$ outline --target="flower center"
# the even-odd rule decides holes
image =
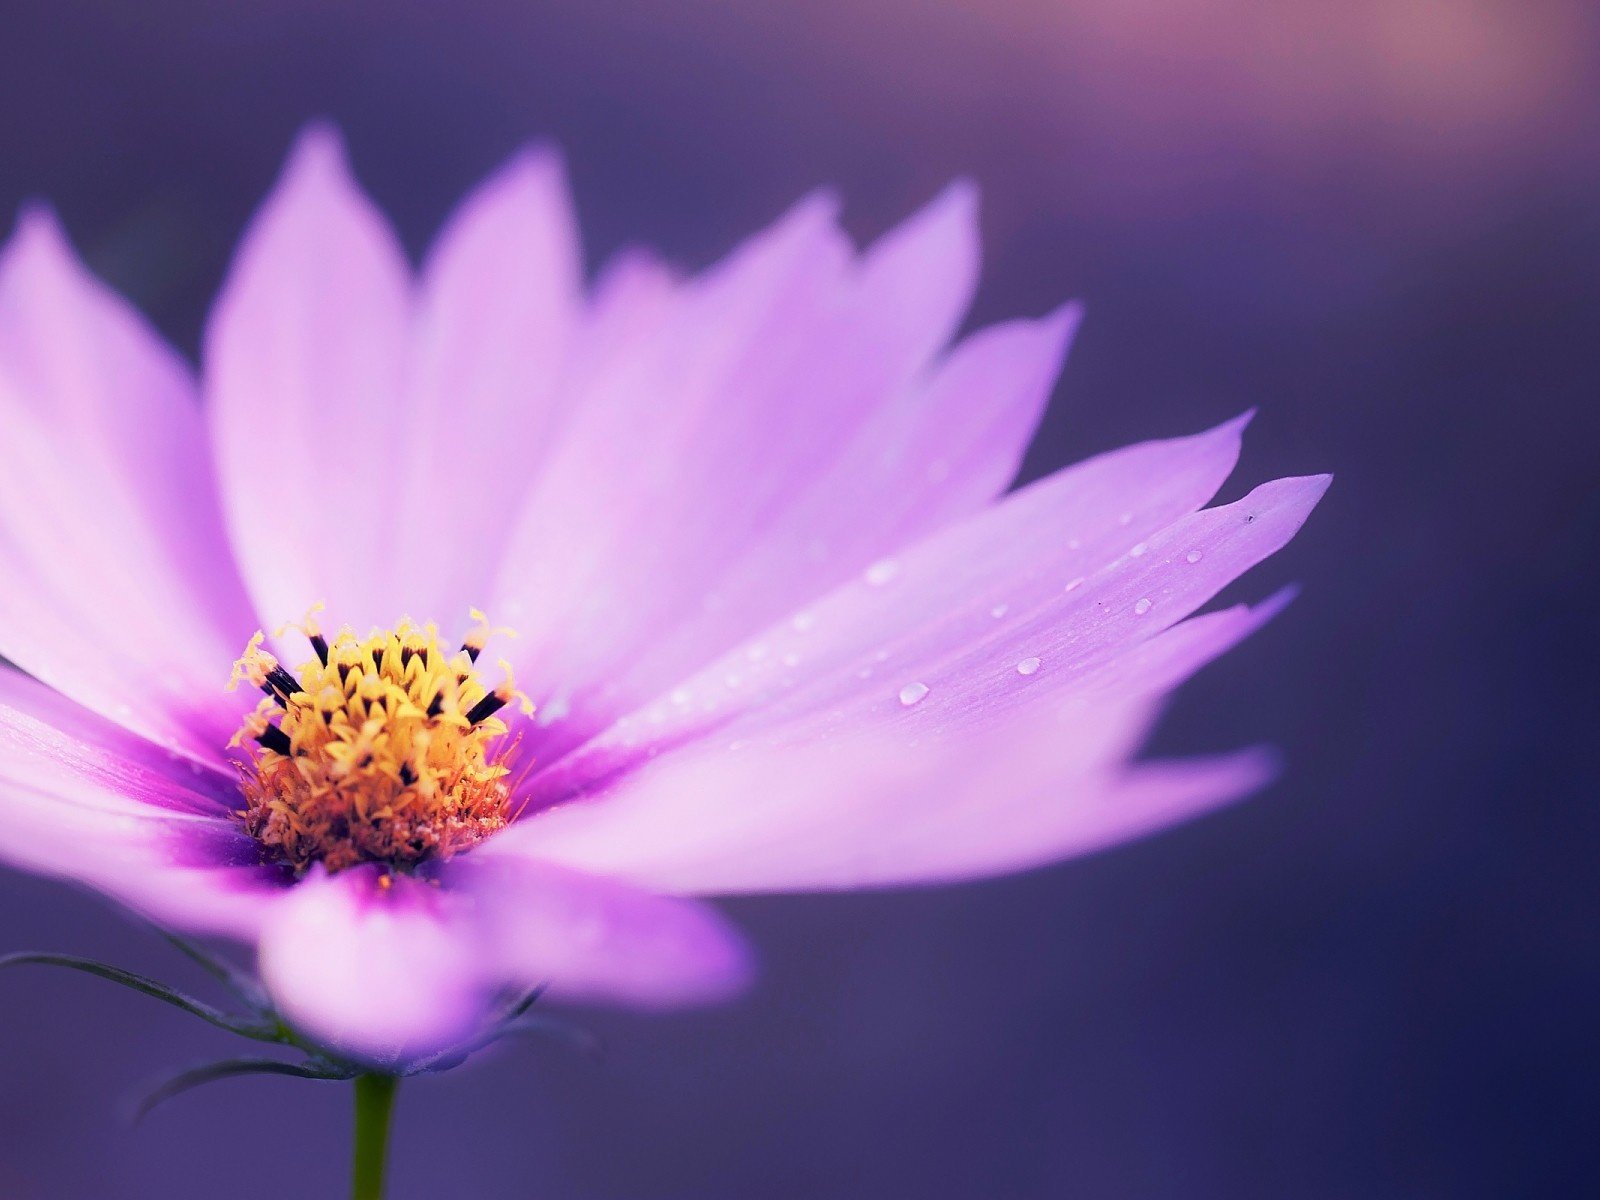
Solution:
[[[230,691],[244,679],[267,694],[230,743],[245,750],[241,784],[246,803],[239,817],[259,844],[301,873],[319,861],[331,872],[368,861],[402,870],[467,849],[504,826],[511,816],[506,747],[492,745],[508,731],[496,713],[517,696],[510,677],[491,690],[482,682],[474,666],[491,631],[480,612],[472,612],[476,623],[457,652],[445,653],[434,624],[418,627],[403,619],[393,630],[375,630],[363,640],[345,628],[330,643],[309,616],[300,626],[316,655],[293,673],[263,647],[264,635],[258,631],[235,666]]]

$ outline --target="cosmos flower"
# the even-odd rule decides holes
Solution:
[[[240,248],[206,327],[199,376],[126,304],[85,271],[50,214],[30,209],[0,259],[0,653],[20,670],[0,667],[0,853],[14,865],[87,883],[170,929],[249,943],[276,1009],[309,1037],[355,1060],[389,1064],[470,1038],[499,998],[548,980],[555,996],[649,1007],[701,1003],[735,994],[752,974],[746,948],[703,896],[942,883],[1031,868],[1139,835],[1250,792],[1272,772],[1264,751],[1157,764],[1132,759],[1170,690],[1272,617],[1285,598],[1193,616],[1219,589],[1290,540],[1327,486],[1327,477],[1279,479],[1221,507],[1204,508],[1233,469],[1245,420],[1100,456],[1006,496],[1076,326],[1073,307],[955,338],[978,273],[974,195],[957,185],[863,252],[850,245],[826,196],[811,196],[708,271],[686,279],[644,251],[621,253],[587,285],[559,159],[540,149],[519,156],[465,200],[414,274],[389,226],[352,180],[336,136],[321,127],[305,134]]]

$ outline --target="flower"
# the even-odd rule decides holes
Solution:
[[[666,1007],[732,996],[751,975],[747,950],[703,895],[895,886],[1018,871],[1124,840],[1250,792],[1272,772],[1263,750],[1164,764],[1130,760],[1172,688],[1272,617],[1287,597],[1192,617],[1220,588],[1290,540],[1325,489],[1328,477],[1278,479],[1222,507],[1203,508],[1233,469],[1245,420],[1096,457],[1005,497],[1078,319],[1074,307],[952,339],[974,288],[978,257],[972,189],[957,184],[861,254],[839,232],[830,199],[813,195],[711,269],[685,279],[642,250],[622,253],[587,287],[559,159],[544,149],[521,154],[464,201],[414,275],[388,225],[353,181],[335,135],[313,127],[245,237],[206,327],[199,378],[125,303],[86,273],[48,212],[27,210],[0,261],[0,653],[21,669],[0,673],[0,855],[18,866],[85,882],[171,929],[249,942],[278,1011],[316,1042],[362,1062],[396,1062],[470,1038],[497,997],[547,980],[566,997]]]

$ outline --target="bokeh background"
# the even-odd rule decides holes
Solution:
[[[987,260],[977,322],[1086,299],[1089,317],[1027,468],[1031,476],[1127,441],[1188,432],[1260,404],[1232,496],[1275,474],[1334,470],[1336,487],[1295,544],[1244,582],[1245,597],[1299,579],[1305,594],[1283,619],[1185,689],[1157,739],[1166,752],[1274,741],[1288,753],[1287,777],[1261,798],[1142,843],[1018,879],[960,889],[733,904],[767,961],[759,991],[732,1010],[679,1017],[585,1016],[610,1049],[599,1066],[552,1046],[521,1046],[401,1093],[394,1197],[579,1198],[1505,1197],[1591,1194],[1600,1169],[1596,1124],[1600,747],[1600,105],[1600,11],[1584,0],[808,0],[147,3],[7,1],[0,22],[0,209],[48,196],[91,263],[190,353],[233,241],[302,121],[326,114],[345,127],[358,172],[418,252],[461,192],[528,138],[564,145],[593,261],[638,238],[702,265],[819,182],[840,187],[853,233],[874,236],[960,173],[982,183]],[[336,1197],[343,1185],[348,1089],[280,1079],[231,1082],[180,1100],[130,1129],[122,1101],[161,1071],[234,1049],[198,1023],[82,976],[0,975],[0,1196],[15,1197]],[[7,872],[0,876],[0,945],[100,955],[168,978],[199,983],[159,941],[89,895]]]

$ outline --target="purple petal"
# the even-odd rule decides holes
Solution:
[[[352,180],[336,135],[322,127],[303,134],[275,190],[249,228],[212,314],[205,339],[205,387],[227,517],[246,579],[269,627],[299,617],[318,600],[328,603],[328,620],[364,629],[371,624],[391,625],[402,613],[404,594],[393,551],[406,540],[396,521],[410,299],[409,271],[393,232]]]
[[[281,880],[276,872],[255,865],[255,847],[228,813],[226,785],[215,768],[160,751],[8,670],[0,673],[0,858],[29,870],[79,881],[107,893],[155,921],[198,933],[253,938],[267,907],[279,895]]]
[[[49,214],[32,210],[0,256],[0,420],[6,431],[0,483],[0,653],[97,712],[148,736],[212,758],[235,726],[241,705],[221,696],[230,664],[255,623],[224,537],[192,380],[185,365],[122,301],[86,272]]]
[[[881,651],[863,655],[859,633],[873,627],[870,610],[845,605],[832,635],[819,623],[814,635],[833,655],[823,676],[794,683],[788,698],[740,710],[719,726],[672,714],[695,700],[694,688],[631,720],[535,782],[535,803],[588,795],[526,819],[501,838],[511,847],[667,890],[761,890],[944,878],[1002,869],[990,824],[1003,823],[1046,859],[1104,839],[1108,810],[1094,800],[1112,784],[1165,693],[1282,608],[1281,596],[1256,610],[1233,609],[1172,627],[1232,578],[1287,542],[1326,487],[1325,477],[1266,484],[1240,502],[1181,518],[1104,568],[1092,584],[1064,593],[1053,571],[1016,618],[984,614],[990,630],[974,635],[971,620],[936,615]],[[914,588],[896,594],[902,621],[925,611]],[[919,852],[895,856],[907,829],[930,829]],[[1038,798],[1052,792],[1073,798],[1067,818]],[[1232,785],[1213,793],[1218,801],[1243,790]],[[1007,581],[1014,586],[1041,581],[1026,574]],[[965,570],[946,558],[946,571]]]
[[[875,730],[813,743],[744,748],[703,745],[668,756],[633,774],[602,802],[573,804],[532,818],[495,840],[499,854],[523,853],[612,874],[661,891],[700,894],[838,889],[950,882],[1034,867],[1137,837],[1248,793],[1272,777],[1272,756],[1258,750],[1198,763],[1122,768],[1121,759],[1149,726],[1154,704],[1123,700],[1087,706],[1049,704],[1021,712],[1013,721],[915,741]]]
[[[583,309],[581,248],[560,159],[550,150],[530,150],[520,155],[467,198],[438,238],[422,274],[408,407],[405,453],[401,464],[401,538],[388,548],[404,587],[402,609],[419,617],[464,620],[470,607],[485,604],[506,515],[514,510],[543,451],[555,441],[566,414],[571,391],[563,379]]]
[[[317,869],[287,892],[272,913],[259,942],[259,971],[280,1012],[297,1028],[344,1056],[380,1064],[396,1064],[463,1040],[475,1030],[486,1002],[471,915],[463,901],[407,874],[391,876],[389,886],[380,888],[376,868],[355,868],[330,876]]]
[[[436,887],[416,877],[396,875],[380,888],[375,870],[355,868],[330,877],[317,871],[293,888],[271,919],[260,944],[260,970],[280,1009],[297,1027],[345,1055],[380,1063],[397,1063],[458,1043],[480,1029],[496,995],[549,982],[556,997],[662,1007],[724,999],[748,982],[749,964],[739,940],[711,910],[693,902],[663,898],[562,867],[489,854],[486,849],[447,864]]]
[[[502,983],[534,984],[548,981],[553,999],[625,1004],[632,1007],[667,1008],[724,1001],[742,991],[752,979],[751,960],[739,935],[712,908],[690,901],[650,894],[612,880],[514,854],[497,854],[494,842],[450,863],[445,883],[473,897],[488,952]]]
[[[809,712],[824,714],[857,698],[895,703],[901,688],[929,684],[918,673],[972,646],[1023,633],[1042,612],[1050,625],[1063,625],[1062,609],[1093,604],[1099,586],[1067,587],[1122,559],[1129,547],[1198,508],[1220,486],[1237,459],[1242,418],[1193,438],[1149,443],[1108,454],[1070,468],[879,564],[819,602],[758,635],[533,780],[535,805],[562,798],[630,762],[741,721],[770,723]],[[1006,670],[1043,651],[1019,645]],[[1157,632],[1153,621],[1140,631]]]
[[[536,735],[546,758],[796,606],[859,570],[894,545],[989,501],[1015,465],[1056,368],[1071,321],[1067,316],[986,336],[937,366],[932,361],[968,302],[977,266],[971,193],[958,187],[854,261],[822,200],[809,201],[685,291],[672,313],[597,380],[536,484],[509,550],[494,612],[523,632],[515,656],[536,675],[548,715],[572,709],[564,727]]]

